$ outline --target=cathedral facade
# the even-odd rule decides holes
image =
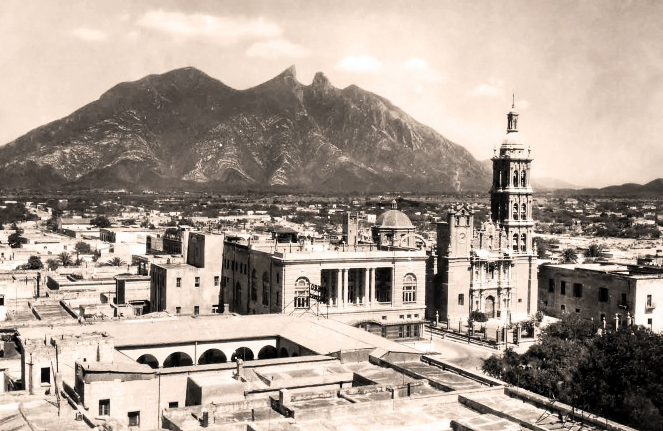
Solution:
[[[518,131],[518,115],[514,105],[508,114],[507,135],[493,157],[493,180],[490,192],[491,202],[490,219],[475,227],[474,215],[470,206],[462,204],[451,207],[446,220],[437,224],[437,270],[433,291],[428,302],[428,317],[451,321],[466,320],[471,312],[476,310],[484,313],[490,318],[500,319],[506,323],[523,319],[535,313],[537,301],[536,258],[532,236],[534,223],[532,216],[533,193],[530,176],[531,163],[530,152],[520,138]]]

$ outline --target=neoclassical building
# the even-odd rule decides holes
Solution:
[[[486,313],[488,317],[508,321],[525,318],[537,311],[536,253],[533,246],[532,191],[530,179],[531,162],[530,151],[521,140],[518,130],[518,113],[513,106],[507,117],[507,135],[493,157],[493,180],[490,192],[491,202],[491,218],[475,227],[473,212],[469,206],[464,204],[455,206],[449,211],[446,221],[437,224],[437,264],[438,270],[428,304],[427,313],[429,318],[435,318],[436,312],[441,320],[449,319],[453,321],[467,318],[472,310],[477,310]]]
[[[229,310],[241,314],[314,314],[356,326],[390,339],[420,338],[425,315],[426,251],[414,248],[413,225],[405,214],[393,208],[379,217],[373,229],[377,242],[369,244],[339,244],[302,242],[284,245],[275,241],[225,242],[222,280],[223,288],[223,301]]]

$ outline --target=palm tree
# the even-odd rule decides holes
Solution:
[[[106,262],[106,266],[115,266],[117,267],[122,266],[126,264],[120,257],[113,257],[113,258],[109,260]]]
[[[578,258],[576,251],[574,248],[569,247],[569,248],[564,249],[561,253],[562,258],[564,263],[576,263]]]
[[[72,257],[70,253],[64,251],[58,255],[58,258],[62,266],[64,266],[64,267],[73,265],[74,262]]]
[[[590,258],[596,258],[600,257],[605,247],[603,244],[593,243],[591,243],[585,253],[584,252],[585,257]]]

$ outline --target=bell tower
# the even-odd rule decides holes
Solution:
[[[514,253],[529,254],[533,253],[533,241],[532,237],[534,222],[532,214],[533,191],[531,187],[531,177],[530,172],[531,166],[530,149],[526,148],[520,137],[518,130],[518,113],[515,108],[515,96],[511,110],[507,115],[507,134],[500,147],[494,150],[493,163],[493,180],[490,192],[491,198],[491,219],[502,227],[506,234],[511,248]]]

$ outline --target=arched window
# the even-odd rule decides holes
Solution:
[[[265,306],[269,306],[269,277],[267,272],[264,272],[262,276],[262,304]]]
[[[518,235],[517,233],[513,235],[513,241],[512,248],[514,251],[518,251]]]
[[[301,277],[295,281],[295,287],[294,308],[309,308],[309,289],[310,281],[305,277]]]
[[[527,247],[527,238],[526,234],[522,234],[521,237],[521,251],[525,252]]]
[[[519,185],[519,171],[517,170],[515,170],[513,176],[513,185],[514,187],[518,187]]]
[[[519,208],[517,203],[514,203],[513,208],[513,218],[514,220],[518,220]]]
[[[253,301],[257,301],[257,272],[254,268],[252,271],[251,280],[251,300]]]
[[[527,186],[526,177],[526,172],[524,169],[521,174],[521,185],[522,187],[526,187]]]
[[[527,218],[527,205],[523,203],[521,206],[521,220],[526,220]]]
[[[407,274],[404,278],[403,285],[403,302],[406,303],[412,302],[416,302],[416,287],[417,289],[416,279],[415,275],[411,274]]]

